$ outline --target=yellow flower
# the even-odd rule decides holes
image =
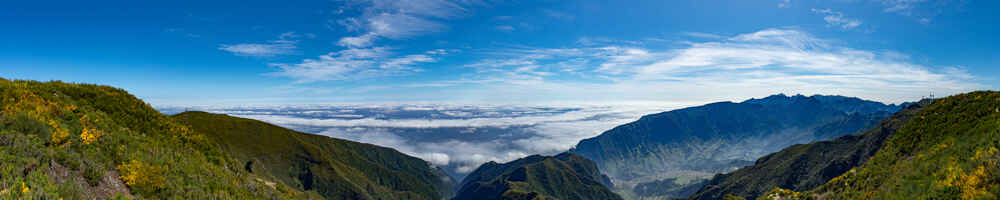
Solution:
[[[55,121],[50,119],[48,123],[54,130],[52,136],[51,134],[51,139],[53,143],[58,144],[65,142],[65,140],[69,135],[69,131],[63,128]]]
[[[81,135],[80,135],[83,140],[85,144],[90,144],[96,141],[103,134],[101,131],[91,128],[84,128],[82,131]]]
[[[166,167],[148,164],[137,160],[132,160],[127,163],[123,163],[117,167],[121,173],[121,178],[128,186],[143,187],[152,189],[161,188],[164,186],[165,177],[162,174],[167,171]]]
[[[30,193],[30,189],[26,186],[25,182],[22,182],[22,194],[26,194]]]

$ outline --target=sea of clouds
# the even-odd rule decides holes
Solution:
[[[187,110],[198,110],[260,120],[299,131],[394,148],[403,153],[423,159],[443,169],[456,178],[460,179],[483,163],[491,161],[506,162],[535,154],[552,155],[568,150],[582,139],[593,137],[616,126],[637,120],[641,116],[665,111],[688,105],[683,103],[651,103],[646,102],[609,105],[468,105],[438,104],[333,104],[238,106],[197,106],[158,108],[165,113],[175,113]]]

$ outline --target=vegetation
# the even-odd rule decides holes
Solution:
[[[323,199],[443,199],[450,188],[426,162],[402,154],[390,149],[299,133],[251,120],[201,113],[187,113],[172,117],[161,114],[150,106],[121,89],[104,86],[58,82],[14,81],[0,79],[0,199]]]
[[[865,162],[879,150],[885,141],[914,116],[925,106],[930,103],[930,99],[911,105],[903,110],[898,112],[875,128],[858,134],[847,135],[831,140],[791,146],[780,151],[758,159],[754,165],[748,166],[727,174],[720,174],[716,176],[697,192],[688,198],[693,200],[722,199],[727,195],[754,199],[776,188],[784,188],[793,191],[803,191],[815,188]]]
[[[520,159],[504,164],[490,162],[481,166],[463,180],[463,184],[454,200],[530,200],[569,199],[584,200],[591,199],[609,200],[622,199],[608,188],[611,183],[606,177],[600,174],[593,162],[581,156],[569,153],[564,153],[551,157],[535,155]]]
[[[12,81],[0,79],[0,158],[0,197],[15,199],[106,199],[118,196],[128,198],[185,198],[194,199],[227,198],[296,198],[296,196],[272,189],[254,180],[252,175],[234,170],[237,163],[222,154],[219,148],[201,135],[170,119],[123,90],[110,87],[84,84],[71,84],[59,82]]]
[[[171,117],[177,121],[190,126],[194,131],[204,133],[207,139],[217,142],[234,158],[242,163],[239,169],[262,176],[268,180],[275,180],[300,190],[313,190],[330,199],[441,199],[449,197],[455,183],[444,172],[425,161],[401,153],[393,149],[310,134],[306,134],[254,120],[201,112],[184,112]]]
[[[1000,148],[1000,92],[973,92],[937,100],[923,110],[885,142],[884,147],[864,164],[837,177],[816,189],[796,194],[788,194],[778,191],[773,191],[761,197],[767,199],[998,199],[1000,194],[1000,154],[997,149]]]

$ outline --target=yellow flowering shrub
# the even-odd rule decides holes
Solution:
[[[989,173],[986,165],[994,165],[996,162],[988,159],[995,156],[998,151],[996,147],[980,148],[975,153],[971,160],[975,162],[984,163],[967,172],[956,165],[956,159],[951,158],[946,166],[938,174],[941,178],[935,183],[940,187],[954,187],[961,191],[961,197],[964,199],[974,199],[982,196],[988,193],[987,188],[989,185]],[[994,169],[991,166],[990,170]]]
[[[52,131],[51,140],[53,144],[62,144],[67,141],[66,140],[69,135],[70,135],[68,130],[62,127],[59,123],[54,120],[49,119],[47,123],[51,128],[52,126]]]
[[[86,144],[90,144],[96,141],[99,137],[103,135],[104,134],[100,131],[95,129],[89,128],[84,128],[81,133],[80,136],[84,143]]]
[[[90,144],[96,141],[103,135],[103,131],[95,128],[90,122],[96,123],[100,121],[97,119],[91,120],[85,115],[79,120],[83,128],[80,135],[81,138],[85,144]]]
[[[126,163],[123,163],[117,167],[121,174],[121,178],[127,185],[148,190],[155,190],[161,188],[163,188],[165,180],[163,173],[167,171],[166,167],[162,166],[153,165],[137,160],[132,160]]]

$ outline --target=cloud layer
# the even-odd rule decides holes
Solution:
[[[642,115],[659,112],[678,107],[683,104],[648,103],[608,106],[578,105],[543,106],[449,105],[360,105],[278,106],[193,108],[261,120],[302,131],[344,139],[390,147],[445,168],[454,174],[461,176],[488,161],[505,162],[535,154],[555,154],[569,149],[581,139],[592,137],[615,126],[636,120]]]

